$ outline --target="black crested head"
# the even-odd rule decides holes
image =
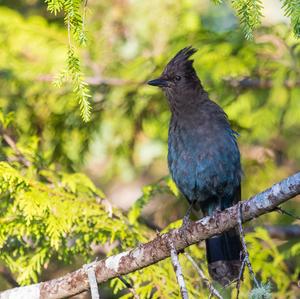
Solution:
[[[198,51],[190,46],[184,48],[177,53],[170,61],[165,68],[163,72],[163,75],[169,76],[176,75],[176,73],[180,73],[183,75],[194,75],[197,77],[195,70],[193,67],[193,64],[194,60],[193,60],[188,59],[194,54]]]
[[[149,81],[148,84],[151,85],[161,87],[165,92],[169,100],[177,96],[184,96],[190,93],[194,93],[199,91],[202,87],[199,79],[193,66],[193,60],[189,59],[197,50],[190,46],[179,51],[169,62],[166,66],[161,76],[154,80]]]

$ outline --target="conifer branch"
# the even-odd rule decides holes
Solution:
[[[259,26],[261,22],[262,12],[262,8],[263,8],[261,0],[232,0],[232,4],[234,8],[235,8],[240,19],[242,31],[243,31],[246,38],[247,39],[253,39],[253,30],[257,28]]]
[[[300,5],[299,0],[280,0],[282,3],[282,7],[284,10],[286,16],[290,18],[291,22],[295,36],[298,38],[300,37]]]
[[[296,195],[300,194],[300,171],[276,184],[264,191],[243,202],[221,212],[217,212],[212,216],[203,218],[196,222],[192,222],[182,229],[175,229],[158,236],[153,240],[145,244],[142,244],[133,249],[107,258],[96,262],[94,266],[97,282],[101,283],[113,278],[130,273],[148,266],[170,257],[170,249],[169,240],[171,239],[176,250],[180,251],[189,246],[235,227],[238,223],[238,215],[240,206],[244,223],[264,214],[271,212],[278,206]],[[29,286],[16,288],[0,293],[0,299],[25,298],[40,299],[63,298],[83,292],[89,288],[89,283],[86,271],[82,267],[76,271],[68,274],[60,278]]]
[[[76,54],[77,44],[83,47],[86,43],[86,39],[85,25],[87,1],[84,1],[83,10],[81,10],[82,0],[45,0],[48,10],[56,15],[60,11],[64,11],[64,20],[67,28],[68,34],[67,67],[62,71],[54,82],[57,86],[61,86],[68,78],[71,81],[74,94],[79,104],[80,111],[83,121],[88,122],[91,116],[90,92],[88,84],[85,82],[83,73],[81,69],[79,56]]]

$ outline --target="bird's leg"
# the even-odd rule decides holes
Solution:
[[[182,225],[179,229],[179,232],[182,236],[184,238],[183,232],[184,234],[184,229],[188,226],[191,221],[190,218],[191,212],[195,202],[195,200],[194,200],[192,201],[191,201],[188,209],[183,219],[183,221]],[[184,253],[184,249],[178,252],[179,253]]]
[[[187,226],[190,222],[190,217],[193,207],[195,203],[195,200],[191,201],[191,202],[187,211],[183,219],[183,223],[182,226],[183,228]]]

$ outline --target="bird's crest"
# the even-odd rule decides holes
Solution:
[[[182,49],[173,57],[167,65],[164,71],[165,74],[170,72],[175,71],[179,69],[185,69],[183,70],[193,69],[193,60],[189,60],[189,58],[198,50],[190,46]]]

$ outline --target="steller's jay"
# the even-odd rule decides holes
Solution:
[[[201,209],[204,215],[211,215],[216,211],[225,209],[237,203],[241,197],[241,191],[240,184],[242,171],[240,161],[240,155],[236,139],[237,133],[231,129],[229,121],[223,109],[210,99],[203,87],[193,67],[193,60],[188,60],[196,51],[193,47],[187,47],[178,52],[175,56],[167,65],[159,78],[147,83],[162,88],[167,98],[171,112],[171,118],[169,126],[168,145],[168,165],[173,179],[182,193],[187,199],[192,207],[197,210]],[[223,285],[227,285],[238,278],[241,265],[241,245],[238,231],[235,228],[206,240],[206,248],[209,273],[213,279]]]

